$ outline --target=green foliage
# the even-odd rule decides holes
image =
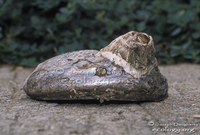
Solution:
[[[151,0],[153,1],[145,0],[141,1],[135,0],[57,0],[47,0],[43,1],[39,0],[31,1],[17,0],[5,0],[0,6],[0,63],[10,63],[25,66],[33,66],[46,59],[59,54],[71,51],[85,49],[99,49],[107,45],[115,38],[129,31],[133,30],[147,33],[153,37],[156,49],[156,55],[159,61],[163,63],[174,63],[186,61],[200,63],[200,3],[196,0]]]

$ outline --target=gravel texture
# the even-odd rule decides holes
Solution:
[[[77,102],[47,102],[30,99],[21,88],[25,79],[33,70],[33,68],[28,68],[5,66],[0,66],[0,135],[69,135],[133,135],[169,135],[173,133],[179,133],[179,135],[186,135],[191,134],[196,135],[200,135],[200,118],[197,117],[200,112],[200,65],[192,64],[179,64],[175,65],[159,66],[161,73],[167,77],[169,85],[169,97],[163,101],[159,102],[145,102],[141,103],[127,102],[110,102],[100,105],[99,102],[93,101],[89,101],[85,102],[81,101]]]

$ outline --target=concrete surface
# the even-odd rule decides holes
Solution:
[[[165,135],[176,134],[185,135],[189,134],[198,135],[200,134],[200,118],[194,116],[200,113],[200,65],[190,64],[179,64],[177,65],[159,66],[161,72],[168,78],[169,88],[169,97],[163,101],[159,102],[129,103],[109,103],[101,105],[93,101],[89,103],[88,102],[80,103],[54,103],[30,99],[21,88],[24,80],[33,70],[33,68],[28,68],[5,66],[0,66],[0,135],[80,135]]]

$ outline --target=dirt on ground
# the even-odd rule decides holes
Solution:
[[[29,98],[21,88],[25,78],[35,69],[29,68],[6,66],[0,66],[0,135],[77,135],[169,135],[173,134],[186,135],[191,134],[196,135],[200,135],[200,69],[200,65],[183,63],[185,64],[159,66],[161,73],[167,77],[169,86],[169,97],[163,101],[159,102],[145,102],[141,103],[127,102],[110,102],[100,105],[99,102],[93,101],[81,102],[83,101],[73,102],[53,102],[39,101]]]

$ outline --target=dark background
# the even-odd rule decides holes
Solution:
[[[107,45],[115,38],[130,31],[135,31],[144,32],[152,36],[154,40],[156,51],[156,56],[159,62],[163,64],[168,64],[184,62],[200,63],[200,2],[197,0],[119,0],[36,0],[32,1],[22,0],[0,0],[0,64],[11,64],[25,66],[36,66],[38,63],[56,55],[72,51],[86,49],[99,49]]]

